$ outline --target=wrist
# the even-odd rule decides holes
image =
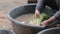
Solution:
[[[36,9],[35,12],[40,10]]]

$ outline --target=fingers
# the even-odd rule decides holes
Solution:
[[[48,22],[47,21],[43,21],[40,25],[41,26],[48,26]]]
[[[36,10],[35,13],[35,17],[38,18],[40,17],[40,14],[38,10]]]

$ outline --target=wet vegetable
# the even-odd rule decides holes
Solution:
[[[42,21],[47,20],[50,16],[43,12],[43,14],[42,12],[38,18],[36,18],[33,16],[32,20],[29,22],[33,25],[40,25]]]

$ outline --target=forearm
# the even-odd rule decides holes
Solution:
[[[49,23],[55,21],[57,19],[55,18],[57,17],[53,16],[47,20]]]
[[[48,19],[48,22],[51,22],[57,20],[55,19],[60,19],[60,10],[56,12],[52,17]]]
[[[45,5],[45,0],[38,0],[37,7],[36,5],[36,10],[41,11]]]

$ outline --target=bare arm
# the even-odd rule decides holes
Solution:
[[[60,10],[56,12],[52,17],[48,19],[48,22],[51,22],[57,19],[60,19]]]
[[[50,18],[49,19],[42,22],[42,26],[48,26],[48,22],[49,23],[56,20],[56,19],[60,19],[60,10],[58,11]]]

